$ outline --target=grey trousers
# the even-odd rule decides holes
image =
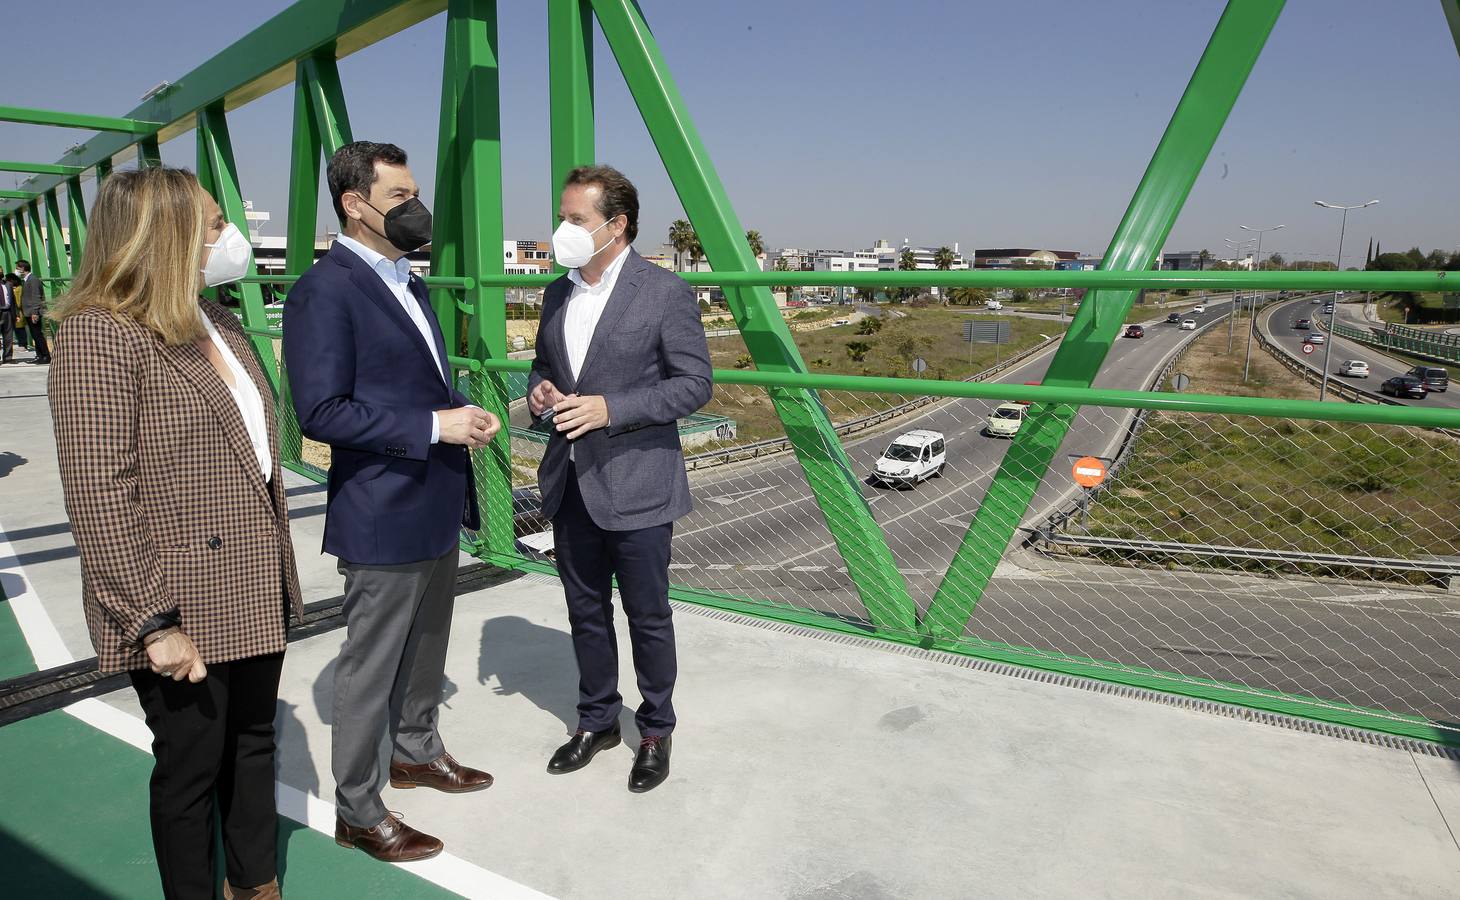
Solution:
[[[445,660],[453,610],[458,553],[456,549],[441,559],[397,566],[374,566],[340,562],[339,570],[345,577],[346,640],[340,652],[335,673],[332,730],[332,761],[338,814],[353,827],[373,827],[388,815],[380,795],[387,781],[390,756],[410,764],[424,764],[446,752],[437,730],[438,708],[442,698]]]

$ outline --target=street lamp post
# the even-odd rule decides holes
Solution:
[[[1335,289],[1328,327],[1323,367],[1320,382],[1320,403],[1326,399],[1326,391],[1329,378],[1332,347],[1334,342],[1334,324],[1338,302],[1338,291]],[[1341,259],[1346,223],[1347,211],[1354,209],[1360,209],[1379,203],[1376,199],[1362,204],[1346,206],[1332,204],[1319,200],[1314,200],[1314,204],[1324,208],[1341,210],[1342,214],[1339,246],[1336,262],[1335,271],[1342,272]]]
[[[1240,292],[1234,290],[1231,302],[1231,310],[1229,314],[1229,336],[1227,352],[1231,352],[1233,347],[1235,318],[1237,314],[1240,297]],[[1240,242],[1224,238],[1224,243],[1228,244],[1237,255],[1240,261],[1243,248],[1248,246],[1252,243],[1251,239]]]
[[[1244,366],[1243,383],[1247,382],[1249,377],[1253,332],[1255,331],[1256,299],[1254,298],[1252,302]],[[1240,224],[1241,229],[1257,233],[1257,255],[1258,265],[1261,266],[1261,247],[1262,237],[1265,232],[1278,230],[1286,226],[1281,224],[1267,228],[1259,229]]]

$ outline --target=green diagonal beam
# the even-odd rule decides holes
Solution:
[[[432,275],[458,276],[504,272],[500,84],[496,0],[450,0],[448,7],[439,126],[435,229],[432,247]],[[481,506],[482,540],[486,549],[503,554],[515,553],[509,431],[505,426],[489,446],[471,456]],[[502,287],[476,286],[464,289],[464,300],[473,313],[466,320],[467,354],[472,359],[503,360],[507,358],[505,291]],[[507,383],[501,372],[482,372],[473,376],[472,400],[505,423],[508,419]],[[450,347],[457,346],[459,313],[453,293],[436,290],[432,300]]]
[[[690,117],[655,40],[634,0],[593,0],[593,8],[683,206],[716,271],[747,271],[757,268],[742,227]],[[916,628],[916,608],[884,537],[861,490],[861,484],[816,392],[803,389],[770,389],[769,394],[871,622],[879,628],[907,633]],[[758,369],[776,372],[804,372],[807,368],[767,287],[727,290],[729,305]]]
[[[42,174],[68,176],[81,174],[84,170],[82,167],[57,164],[41,163],[33,163],[14,161],[0,161],[0,171],[36,174]]]
[[[301,275],[313,262],[322,162],[352,140],[349,119],[332,46],[331,46],[296,63],[294,118],[286,250],[286,272]]]
[[[234,225],[247,237],[248,225],[223,104],[217,103],[198,112],[196,128],[199,178],[218,203],[226,220]],[[261,286],[256,283],[245,282],[235,286],[242,296],[241,311],[244,325],[252,329],[267,329]],[[272,338],[253,333],[250,338],[265,373],[270,379],[276,398],[279,390],[277,361]]]
[[[1440,0],[1449,27],[1458,52],[1460,52],[1460,0]]]
[[[14,190],[0,190],[0,199],[12,199],[29,201],[34,199],[38,195],[33,192],[20,191]]]
[[[106,132],[117,132],[137,135],[154,133],[162,127],[162,123],[150,122],[127,118],[82,114],[39,109],[0,105],[0,121],[59,127],[64,127]]]
[[[71,176],[67,181],[67,210],[71,255],[71,264],[73,271],[79,271],[81,265],[87,234],[86,212],[82,192],[80,176]]]
[[[71,275],[70,262],[66,246],[66,238],[61,223],[59,199],[54,189],[44,193],[44,203],[46,219],[47,255],[51,278],[67,278]],[[65,285],[52,285],[49,292],[52,297]]]
[[[1230,0],[1105,254],[1101,269],[1146,270],[1155,260],[1254,65],[1284,5],[1283,0]],[[1038,410],[1010,447],[952,561],[923,623],[925,632],[936,638],[961,638],[977,604],[1047,472],[1079,408],[1057,404]],[[1049,367],[1045,385],[1088,387],[1092,383],[1138,292],[1097,290],[1088,293]]]

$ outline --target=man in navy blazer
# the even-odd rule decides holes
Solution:
[[[336,782],[336,841],[392,863],[427,858],[441,852],[442,842],[406,825],[386,810],[380,795],[387,777],[381,748],[390,737],[389,783],[395,787],[429,787],[453,793],[483,789],[492,783],[491,775],[459,764],[445,749],[436,727],[455,590],[460,528],[480,528],[469,450],[487,445],[500,423],[453,388],[447,348],[421,279],[411,273],[406,254],[430,242],[431,219],[398,146],[359,141],[341,148],[328,163],[328,183],[343,234],[288,292],[284,313],[284,351],[292,398],[303,435],[332,447],[323,551],[336,555],[345,581],[346,640],[338,656],[334,681],[332,765]]]
[[[692,510],[677,422],[710,401],[712,389],[710,356],[693,291],[681,278],[644,260],[630,247],[638,228],[639,201],[633,183],[609,166],[575,168],[566,179],[558,212],[562,221],[553,239],[555,259],[572,271],[547,286],[529,388],[529,410],[541,422],[551,408],[553,432],[538,472],[544,512],[553,522],[555,554],[565,593],[580,676],[577,731],[549,760],[549,772],[568,773],[585,767],[597,752],[620,743],[618,661],[611,596],[615,578],[628,627],[642,703],[634,715],[641,741],[629,779],[629,790],[643,793],[662,783],[669,773],[670,737],[676,723],[672,695],[677,675],[676,645],[667,591],[673,522]]]

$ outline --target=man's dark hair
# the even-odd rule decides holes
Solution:
[[[22,287],[22,280],[12,273],[6,273],[4,277],[5,282],[15,288]]]
[[[630,244],[636,239],[638,226],[639,202],[636,187],[622,173],[610,166],[580,166],[570,172],[564,182],[564,188],[575,185],[600,187],[600,193],[595,204],[598,211],[608,220],[621,215],[626,216],[627,224],[625,235]]]
[[[15,267],[22,268],[27,272],[33,271],[31,265],[28,260],[20,259],[15,263]]]
[[[342,195],[347,192],[355,192],[368,197],[371,188],[377,179],[375,168],[377,162],[403,167],[408,163],[405,151],[393,144],[358,141],[342,146],[331,158],[327,167],[327,180],[334,209],[342,226],[348,221],[342,205]]]

